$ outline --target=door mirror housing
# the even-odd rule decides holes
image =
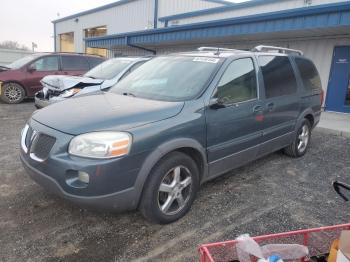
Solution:
[[[217,109],[224,108],[226,107],[224,101],[222,99],[218,98],[211,98],[209,103],[209,107],[212,109],[216,109],[215,110]]]
[[[32,73],[32,72],[36,71],[36,66],[34,64],[30,64],[28,67],[28,72]]]

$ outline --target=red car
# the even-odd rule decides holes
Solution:
[[[19,103],[26,97],[33,97],[36,92],[43,88],[41,87],[40,81],[44,76],[51,75],[81,75],[105,60],[106,59],[98,56],[69,53],[36,53],[20,59],[6,66],[0,66],[0,97],[3,102],[11,104]]]

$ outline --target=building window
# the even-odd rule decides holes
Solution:
[[[84,29],[84,34],[85,38],[94,37],[98,37],[107,35],[107,26],[101,26],[97,27]],[[89,54],[98,55],[106,57],[107,55],[107,49],[100,48],[96,48],[86,47],[86,53]]]
[[[288,57],[282,56],[259,56],[259,62],[261,69],[264,81],[265,91],[266,98],[278,97],[279,96],[290,95],[296,93],[297,89],[297,84],[293,69]]]
[[[73,52],[75,51],[74,44],[74,32],[70,32],[68,33],[64,33],[59,35],[60,45],[60,52]]]

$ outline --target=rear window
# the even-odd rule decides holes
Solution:
[[[89,65],[86,58],[82,56],[61,56],[62,62],[62,66],[63,70],[71,70],[84,71],[89,70]]]
[[[88,61],[90,65],[90,68],[94,68],[96,66],[105,61],[105,59],[97,57],[87,57]]]
[[[316,90],[321,89],[321,81],[318,72],[316,68],[312,62],[308,60],[300,58],[295,58],[295,61],[300,73],[301,78],[305,89],[308,90]]]
[[[296,93],[297,89],[297,84],[296,80],[292,66],[288,57],[282,56],[259,56],[259,62],[264,80],[266,98],[278,97],[279,96],[290,95]]]

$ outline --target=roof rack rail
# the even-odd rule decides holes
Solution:
[[[258,52],[271,51],[278,51],[278,53],[289,54],[297,54],[303,56],[303,52],[300,50],[291,49],[287,48],[271,46],[260,45],[253,48],[252,51]]]
[[[215,52],[220,53],[222,51],[239,51],[236,49],[225,48],[217,47],[200,47],[196,50],[201,51],[217,51]]]

